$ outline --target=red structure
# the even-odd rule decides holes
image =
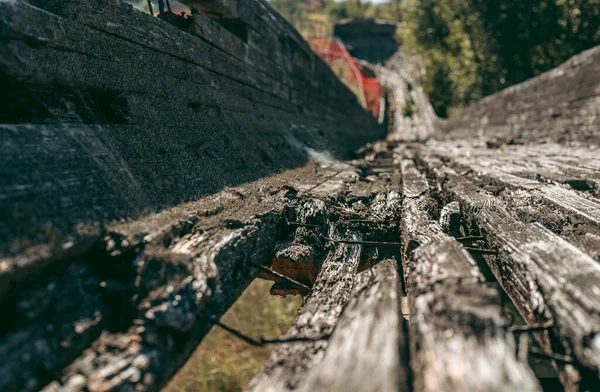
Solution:
[[[363,107],[375,116],[379,118],[382,92],[381,85],[378,79],[372,70],[361,64],[349,54],[342,42],[326,38],[308,38],[308,42],[314,51],[323,59],[328,63],[333,70],[340,78],[358,97]]]

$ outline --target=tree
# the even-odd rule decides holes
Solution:
[[[556,66],[578,52],[600,44],[600,0],[496,0],[406,0],[402,6],[402,28],[399,36],[403,43],[418,53],[422,58],[425,71],[422,83],[429,94],[438,114],[445,115],[451,107],[466,104],[511,85],[525,80]],[[440,84],[441,75],[447,75],[451,88],[446,83]]]

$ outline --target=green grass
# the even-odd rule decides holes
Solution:
[[[163,392],[228,392],[241,391],[269,358],[274,346],[260,347],[252,347],[216,326],[206,337],[186,364],[163,390]],[[278,336],[284,334],[291,325],[301,304],[301,299],[297,297],[278,298],[270,295],[269,290],[272,282],[261,280],[255,280],[220,321],[255,338],[262,336]]]

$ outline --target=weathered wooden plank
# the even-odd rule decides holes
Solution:
[[[130,374],[147,374],[154,384],[140,388],[156,388],[185,361],[193,349],[212,325],[211,321],[204,318],[207,314],[220,316],[257,272],[246,260],[268,264],[284,221],[283,212],[285,204],[300,185],[314,187],[337,171],[318,165],[309,166],[234,188],[136,220],[112,225],[106,229],[110,234],[96,240],[83,255],[68,259],[52,258],[41,264],[37,253],[28,267],[22,265],[5,267],[2,277],[9,287],[2,297],[0,315],[13,321],[0,334],[0,352],[7,362],[0,370],[0,390],[36,391],[52,379],[58,379],[57,386],[78,382],[102,390],[113,382],[122,387],[135,384]],[[121,359],[130,364],[129,375],[122,379],[108,373]],[[93,346],[65,372],[60,372],[95,342]],[[133,363],[133,352],[151,359]],[[176,349],[170,344],[171,339],[177,342]],[[97,372],[89,367],[97,365]]]
[[[405,253],[407,255],[418,246],[422,246],[435,241],[447,238],[438,223],[431,219],[437,209],[437,202],[431,198],[429,191],[429,186],[426,178],[417,170],[413,161],[408,159],[401,159],[403,185],[402,186],[403,203],[402,226],[402,234],[405,239],[404,243]]]
[[[146,245],[143,251],[136,249],[115,257],[111,266],[107,260],[100,260],[98,265],[71,266],[56,278],[49,277],[36,291],[22,293],[18,309],[32,308],[30,312],[17,318],[18,323],[7,333],[3,334],[0,346],[9,366],[2,367],[0,381],[6,390],[35,390],[60,374],[61,385],[71,385],[79,381],[89,390],[106,390],[137,387],[146,390],[157,390],[185,361],[212,324],[205,315],[222,315],[257,273],[244,262],[252,255],[258,263],[271,261],[269,251],[281,221],[281,215],[271,212],[255,220],[245,222],[242,229],[233,230],[218,228],[190,238],[186,243],[191,250],[187,252],[181,250],[185,237],[166,250],[160,243]],[[102,332],[93,345],[63,373],[63,368]],[[35,324],[28,328],[24,324],[28,319]],[[54,311],[63,312],[51,317]],[[98,271],[101,266],[109,271]],[[46,337],[48,329],[54,332]],[[43,353],[53,352],[50,357]]]
[[[83,40],[77,45],[69,39],[69,33],[90,38],[90,30],[80,27],[89,26],[98,34],[99,40],[106,42],[107,35],[113,38],[110,42],[113,56],[128,58],[115,47],[119,43],[128,42],[131,46],[153,51],[158,54],[189,63],[197,67],[197,72],[203,69],[212,74],[221,75],[230,80],[239,82],[283,99],[289,97],[289,91],[277,81],[270,78],[266,75],[258,72],[251,66],[213,47],[196,36],[191,36],[163,21],[138,11],[124,2],[114,1],[85,0],[55,10],[56,15],[44,13],[46,19],[52,18],[56,27],[50,26],[52,31],[61,31],[61,39],[57,43],[74,45],[78,49],[89,53],[89,43]],[[41,17],[35,15],[36,10],[16,3],[22,17],[17,20],[11,20],[10,26],[18,30],[41,31],[41,26],[34,27],[28,24],[21,26],[22,22]],[[77,20],[77,25],[66,20],[62,20],[56,16]],[[163,70],[158,64],[153,65]]]
[[[344,307],[349,299],[354,282],[354,278],[360,261],[361,245],[338,244],[328,253],[321,270],[314,285],[312,295],[306,299],[298,315],[294,324],[288,332],[287,336],[317,336],[330,335],[334,328]],[[307,370],[320,360],[325,349],[328,345],[328,340],[323,340],[282,344],[277,347],[269,360],[262,369],[254,378],[246,390],[266,392],[270,391],[277,392],[295,389],[300,385],[306,375]],[[357,233],[352,233],[348,238],[352,240],[360,240],[361,236]]]
[[[576,192],[553,184],[544,183],[511,174],[501,167],[491,166],[485,166],[474,160],[459,153],[451,152],[434,144],[432,150],[438,155],[453,159],[452,161],[465,166],[473,170],[479,175],[503,185],[520,189],[530,190],[532,194],[541,196],[546,201],[555,206],[590,222],[596,225],[600,226],[600,201],[592,197],[583,197]]]
[[[396,392],[409,390],[408,380],[409,376],[406,337],[401,314],[400,303],[401,293],[396,261],[392,259],[385,259],[372,268],[356,275],[351,297],[340,318],[331,337],[323,359],[307,377],[298,391],[365,391]]]
[[[537,224],[523,224],[504,208],[502,201],[480,189],[476,185],[435,161],[430,161],[431,168],[435,170],[445,190],[455,196],[461,203],[463,213],[475,222],[489,243],[498,249],[498,257],[486,257],[489,267],[528,323],[542,323],[551,320],[555,326],[538,336],[545,350],[573,356],[577,361],[573,364],[561,364],[560,371],[561,380],[568,391],[578,390],[598,383],[600,351],[594,339],[600,329],[600,265],[573,245]]]
[[[35,246],[44,247],[45,259],[64,254],[61,247],[77,237],[79,224],[99,230],[112,219],[134,218],[146,211],[153,211],[262,177],[274,172],[303,165],[308,159],[304,144],[325,145],[335,154],[346,154],[378,134],[366,130],[377,125],[367,114],[356,110],[356,103],[348,100],[349,92],[328,70],[306,68],[295,76],[282,69],[285,78],[325,78],[329,88],[326,95],[305,82],[281,85],[278,73],[253,69],[252,64],[230,54],[161,20],[135,10],[123,2],[90,0],[80,1],[52,0],[1,2],[0,23],[2,27],[2,84],[6,87],[1,104],[7,108],[0,116],[1,165],[10,181],[0,184],[0,196],[8,206],[0,223],[0,235],[8,239],[0,244],[2,257],[17,257]],[[361,129],[362,138],[351,147],[352,129]],[[256,48],[248,48],[254,53],[263,53]],[[362,125],[349,129],[349,123]],[[57,242],[48,247],[44,242]]]
[[[136,284],[140,298],[133,316],[133,325],[123,332],[104,332],[83,355],[67,367],[61,376],[62,385],[73,385],[81,382],[80,388],[94,391],[134,389],[138,390],[157,391],[178,370],[189,357],[199,342],[212,326],[213,317],[220,317],[232,304],[256,275],[258,271],[246,262],[251,259],[260,263],[269,263],[271,247],[281,221],[281,214],[267,214],[251,221],[242,222],[243,228],[231,230],[225,229],[191,234],[173,242],[167,252],[161,249],[155,253],[150,250],[146,251],[141,262],[141,283]]]
[[[386,67],[379,67],[377,71],[383,87],[387,90],[388,108],[388,120],[391,124],[387,140],[398,142],[407,141],[422,141],[428,139],[436,134],[438,127],[439,120],[421,86],[412,79],[414,75],[410,75],[408,71],[413,61],[408,53],[401,49],[387,62]]]
[[[541,224],[545,227],[582,250],[596,260],[600,260],[600,228],[587,220],[579,218],[575,214],[570,214],[568,210],[559,209],[545,201],[538,193],[521,190],[513,191],[506,188],[498,195],[508,210],[513,211],[520,221],[527,223],[537,223]]]
[[[429,142],[427,150],[450,159],[450,164],[473,181],[484,185],[484,188],[496,193],[509,209],[516,212],[520,220],[527,222],[539,222],[557,234],[574,244],[594,258],[600,257],[600,225],[598,225],[598,209],[600,202],[592,196],[596,192],[587,187],[594,184],[597,173],[587,168],[579,167],[578,163],[593,161],[594,149],[561,147],[556,145],[540,146],[506,146],[493,150],[476,147],[469,142],[452,143],[448,142]],[[568,184],[580,189],[592,191],[590,193],[566,189],[564,184]],[[566,160],[567,164],[560,163],[560,158]]]
[[[541,391],[540,387],[528,365],[518,360],[513,337],[507,330],[507,321],[503,316],[498,290],[484,286],[475,262],[463,247],[452,238],[442,242],[433,242],[414,251],[412,269],[409,278],[412,296],[410,338],[414,388],[418,391]]]
[[[413,160],[402,159],[404,195],[401,224],[405,250],[404,263],[409,298],[411,323],[410,328],[411,366],[415,391],[454,391],[523,390],[536,391],[540,389],[530,369],[516,358],[514,340],[506,329],[507,323],[502,314],[499,293],[495,289],[484,286],[482,277],[476,263],[467,251],[454,239],[445,233],[434,218],[437,205],[431,198],[427,179],[416,169]]]
[[[429,143],[430,148],[444,151],[451,154],[456,159],[467,159],[482,166],[495,168],[505,172],[532,180],[567,184],[575,188],[590,185],[597,189],[589,189],[597,193],[600,186],[600,175],[598,171],[599,166],[596,157],[599,153],[593,145],[588,148],[575,148],[551,144],[503,145],[496,149],[482,148],[476,140],[474,141],[462,141],[457,143],[443,142]]]
[[[299,236],[317,235],[331,243],[330,250],[312,289],[312,294],[306,300],[294,325],[287,334],[294,336],[309,336],[320,333],[329,335],[333,329],[353,287],[354,276],[362,263],[366,265],[374,260],[363,255],[360,244],[339,243],[338,238],[353,241],[368,239],[373,232],[379,233],[382,229],[394,231],[395,225],[391,224],[400,206],[400,195],[394,189],[398,186],[388,179],[390,174],[383,174],[357,184],[356,175],[348,177],[348,166],[339,166],[340,172],[314,188],[303,191],[326,195],[328,201],[326,217],[327,232],[322,234],[323,218],[324,205],[320,207],[316,204],[308,210],[298,209],[298,219],[303,224],[310,224],[317,227],[299,227],[296,231],[296,237],[285,250],[295,246],[306,245]],[[306,376],[316,369],[327,345],[327,339],[316,342],[301,342],[285,344],[277,348],[269,361],[249,385],[248,390],[280,390],[300,387],[306,380]],[[368,224],[365,238],[359,233],[367,219]],[[346,235],[337,234],[342,232],[345,227]],[[319,219],[307,218],[314,215]],[[348,188],[346,192],[338,191]]]
[[[199,13],[193,16],[190,31],[197,36],[238,59],[247,63],[256,69],[268,74],[274,79],[291,86],[292,81],[285,69],[271,58],[265,55],[257,48],[250,45],[232,33],[225,29],[215,21],[201,13]]]

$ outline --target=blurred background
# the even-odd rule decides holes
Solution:
[[[333,34],[335,24],[346,18],[360,18],[381,19],[398,22],[396,37],[399,43],[419,56],[421,65],[420,82],[429,96],[438,116],[446,117],[455,109],[514,84],[521,82],[560,64],[573,55],[600,43],[600,0],[397,0],[372,2],[357,0],[340,1],[324,0],[271,0],[270,4],[307,36]]]
[[[162,391],[165,392],[231,392],[242,391],[267,360],[275,346],[255,347],[251,346],[220,328],[213,328],[211,332],[206,336],[186,364]],[[269,291],[273,281],[256,279],[221,319],[224,324],[235,328],[254,338],[265,337],[275,337],[283,335],[291,326],[302,301],[300,296],[289,296],[284,298],[271,295]]]

